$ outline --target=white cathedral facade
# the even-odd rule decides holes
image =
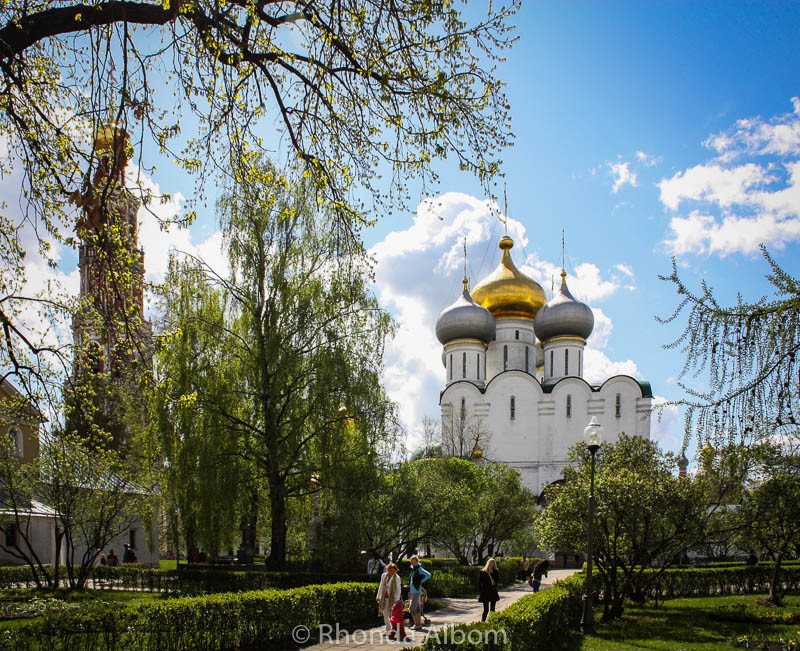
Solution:
[[[650,438],[651,386],[624,374],[609,377],[599,384],[589,384],[583,377],[583,350],[595,324],[591,308],[573,298],[566,284],[566,273],[562,270],[562,285],[548,303],[542,286],[516,268],[510,254],[514,242],[506,235],[498,242],[503,254],[499,266],[470,291],[465,277],[463,294],[437,317],[436,334],[443,347],[443,361],[446,371],[446,384],[440,395],[444,454],[453,454],[454,439],[473,447],[472,456],[506,464],[521,472],[523,483],[539,497],[547,486],[562,479],[564,469],[568,464],[568,448],[583,440],[583,431],[594,415],[603,427],[606,442],[614,442],[622,432]]]

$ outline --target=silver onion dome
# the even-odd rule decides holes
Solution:
[[[555,337],[566,336],[573,336],[587,339],[593,330],[594,320],[591,308],[573,297],[566,284],[566,272],[562,270],[562,285],[552,300],[540,309],[534,320],[534,328],[537,338],[543,342]]]
[[[496,326],[494,318],[489,310],[477,304],[472,298],[467,288],[467,280],[464,278],[464,288],[461,296],[451,305],[443,310],[437,318],[435,329],[437,337],[442,344],[458,339],[475,339],[487,343],[494,339]]]

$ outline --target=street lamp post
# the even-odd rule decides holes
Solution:
[[[594,415],[584,431],[584,441],[591,455],[590,490],[589,501],[587,545],[587,561],[583,600],[583,612],[581,620],[581,630],[583,634],[593,632],[593,600],[592,596],[593,550],[594,500],[595,456],[603,441],[603,429]]]

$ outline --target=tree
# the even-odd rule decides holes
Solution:
[[[771,555],[774,562],[767,601],[780,606],[782,602],[780,571],[782,561],[800,546],[800,456],[795,445],[767,442],[759,448],[760,472],[753,477],[751,488],[742,501],[742,518],[749,525],[743,540],[754,548],[765,551]]]
[[[680,279],[674,259],[672,274],[661,279],[674,284],[681,301],[674,312],[660,323],[675,322],[684,312],[688,312],[686,327],[679,338],[665,347],[679,349],[687,356],[680,378],[706,375],[705,390],[697,389],[683,381],[678,383],[691,397],[678,403],[687,406],[685,441],[694,433],[702,440],[713,440],[719,447],[728,443],[748,442],[769,436],[781,427],[797,432],[800,395],[798,383],[800,340],[800,282],[780,268],[762,246],[762,252],[770,267],[767,279],[774,289],[776,298],[763,297],[755,302],[746,302],[740,295],[735,305],[726,308],[718,302],[711,287],[703,281],[701,294],[693,293]]]
[[[351,238],[361,225],[373,220],[365,213],[384,214],[412,199],[411,180],[418,179],[424,188],[438,180],[431,161],[451,157],[487,184],[499,168],[498,152],[511,143],[509,107],[494,68],[512,42],[510,21],[520,2],[489,10],[483,19],[469,25],[452,3],[372,0],[313,1],[233,0],[229,2],[104,0],[94,4],[14,0],[0,8],[0,71],[1,87],[0,132],[13,156],[0,162],[3,175],[19,169],[25,217],[42,233],[42,253],[52,261],[51,240],[74,246],[75,205],[87,200],[83,192],[99,154],[91,136],[110,120],[132,134],[132,144],[140,153],[153,145],[197,179],[199,198],[209,176],[234,181],[232,160],[246,150],[266,151],[286,147],[288,163],[317,181],[318,194],[346,249],[358,244]],[[51,352],[26,336],[15,310],[30,297],[14,293],[1,301],[6,361]],[[16,215],[4,214],[0,220],[2,268],[8,285],[24,272],[23,251],[15,237]],[[168,198],[140,188],[144,204]],[[106,194],[90,198],[105,203]],[[181,221],[194,218],[191,209]],[[357,198],[372,197],[370,205]]]
[[[434,458],[402,463],[380,475],[380,482],[370,497],[365,514],[364,535],[366,550],[382,554],[392,552],[395,558],[410,556],[425,544],[438,543],[451,537],[460,541],[469,537],[475,516],[474,491],[479,479],[479,470],[473,463],[457,458]],[[467,563],[466,553],[460,550],[459,561]]]
[[[480,563],[500,549],[503,543],[510,540],[533,521],[535,510],[535,500],[533,494],[522,485],[519,472],[503,464],[471,464],[471,472],[464,477],[456,480],[462,491],[467,493],[470,507],[461,527],[445,527],[434,542],[450,551],[462,564],[467,564],[471,554]]]
[[[34,580],[38,587],[59,585],[59,558],[63,547],[67,584],[72,588],[84,588],[100,551],[128,529],[142,515],[146,495],[136,480],[141,476],[133,465],[116,451],[87,443],[73,432],[50,431],[44,436],[39,458],[23,467],[10,453],[8,446],[0,445],[0,487],[4,494],[4,509],[11,514],[11,521],[0,525],[2,536],[0,547],[30,567]],[[33,525],[32,517],[34,501],[51,508],[56,523],[54,544],[56,562],[51,572],[35,550],[43,543]],[[14,528],[16,536],[5,536],[10,525]]]
[[[501,463],[480,465],[483,478],[481,493],[477,502],[477,520],[473,535],[475,552],[479,562],[483,562],[486,555],[491,556],[505,543],[531,524],[536,512],[534,494],[522,484],[519,472]]]
[[[236,371],[226,373],[226,385],[213,388],[196,385],[198,407],[214,412],[237,437],[240,454],[254,465],[268,490],[270,529],[270,564],[281,567],[287,556],[288,502],[318,491],[321,471],[349,459],[328,456],[352,425],[369,441],[361,450],[376,450],[394,429],[393,410],[380,385],[385,340],[393,327],[387,314],[380,308],[369,287],[368,261],[362,250],[343,255],[317,206],[309,182],[291,182],[256,157],[240,160],[236,175],[242,181],[223,195],[218,205],[224,238],[229,250],[230,273],[224,277],[200,263],[206,282],[221,291],[226,305],[224,319],[215,324],[226,355],[218,364],[235,359]],[[258,522],[258,503],[253,499],[241,525],[249,544],[253,544]]]
[[[706,508],[703,487],[690,478],[673,476],[676,460],[673,454],[662,452],[656,443],[643,438],[621,435],[617,443],[603,446],[597,454],[595,489],[594,559],[603,582],[604,618],[619,618],[623,611],[623,600],[627,595],[642,600],[649,584],[671,565],[678,561],[686,549],[702,538]],[[571,548],[581,552],[586,550],[589,487],[590,481],[590,454],[583,444],[578,444],[571,449],[569,457],[580,465],[565,468],[565,484],[552,486],[547,492],[547,505],[535,523],[542,544],[546,548]]]
[[[449,416],[443,418],[441,429],[441,450],[443,456],[452,457],[469,460],[487,458],[487,448],[489,444],[489,433],[485,426],[483,419],[475,416],[463,408],[458,411],[454,410]]]
[[[219,408],[208,409],[196,398],[213,396],[216,405],[234,414],[241,403],[233,390],[241,365],[224,334],[226,314],[226,299],[222,292],[208,285],[201,268],[192,261],[181,261],[173,256],[161,293],[161,320],[157,339],[156,372],[157,382],[151,394],[152,400],[148,431],[154,439],[151,444],[165,462],[160,494],[177,552],[181,533],[188,558],[200,547],[213,557],[221,551],[234,548],[242,514],[250,512],[249,502],[254,499],[258,505],[258,478],[252,465],[243,458],[239,434],[221,414]]]

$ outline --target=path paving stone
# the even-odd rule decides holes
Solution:
[[[351,632],[349,636],[343,636],[337,641],[331,633],[331,639],[312,646],[305,647],[302,651],[385,651],[392,650],[397,651],[404,648],[418,646],[423,643],[427,635],[440,630],[443,626],[480,621],[483,607],[475,597],[471,598],[459,598],[437,599],[445,604],[444,608],[439,609],[428,614],[431,624],[422,631],[415,631],[407,627],[406,631],[412,641],[406,643],[391,641],[386,638],[383,626]],[[532,592],[527,583],[517,583],[500,591],[500,599],[496,607],[498,611],[504,609],[522,597]],[[541,589],[549,589],[554,581],[562,579],[577,572],[579,570],[551,570],[548,577],[542,584]]]

